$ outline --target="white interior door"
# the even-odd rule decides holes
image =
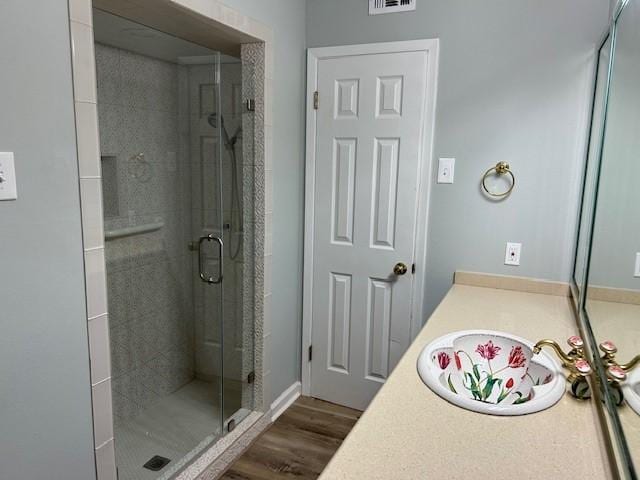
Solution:
[[[427,51],[406,52],[345,56],[319,60],[317,69],[319,100],[316,122],[313,246],[313,281],[311,342],[313,346],[311,369],[311,396],[359,409],[367,406],[411,342],[412,293],[418,195],[427,80]],[[407,266],[406,274],[394,274],[394,267],[400,263]]]

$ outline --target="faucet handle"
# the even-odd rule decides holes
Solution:
[[[567,342],[572,348],[576,349],[580,349],[584,347],[584,343],[581,337],[580,337],[576,335],[572,335],[574,336],[570,336],[567,340]]]
[[[592,369],[588,361],[584,359],[581,358],[576,360],[574,364],[575,372],[579,375],[585,377],[589,375],[591,373]]]
[[[617,352],[618,351],[616,346],[611,340],[602,341],[599,345],[600,350],[604,353],[607,358],[613,358]]]
[[[617,365],[610,365],[607,369],[606,373],[609,378],[614,381],[619,382],[626,380],[627,374],[624,369]]]

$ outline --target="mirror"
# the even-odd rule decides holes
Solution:
[[[602,133],[604,122],[604,97],[609,78],[609,65],[611,45],[610,37],[607,33],[600,47],[597,60],[596,71],[589,136],[589,142],[583,182],[583,198],[579,221],[579,225],[575,255],[574,280],[579,293],[583,293],[591,234],[591,220],[593,216],[593,208],[597,174],[600,156]]]
[[[624,0],[618,5],[611,27],[600,48],[595,83],[588,153],[584,176],[583,195],[577,239],[574,269],[574,295],[578,295],[581,315],[586,321],[586,333],[592,332],[592,345],[600,344],[601,368],[599,374],[601,384],[608,384],[605,401],[612,438],[621,476],[636,478],[635,467],[640,468],[640,366],[636,355],[640,353],[640,0]]]

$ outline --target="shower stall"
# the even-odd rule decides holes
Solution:
[[[235,58],[99,10],[94,10],[94,25],[108,301],[112,373],[112,393],[116,461],[120,480],[171,477],[217,439],[234,429],[254,408],[254,307],[252,211],[253,120],[252,95],[254,81],[252,68]]]

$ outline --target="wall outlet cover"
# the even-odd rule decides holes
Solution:
[[[518,266],[520,265],[521,248],[522,244],[520,243],[516,243],[508,242],[506,247],[505,260],[505,265]]]
[[[438,168],[437,183],[442,184],[454,184],[455,162],[455,158],[439,158]]]
[[[634,273],[634,277],[640,278],[640,252],[639,252],[637,253],[636,254],[635,266]]]

